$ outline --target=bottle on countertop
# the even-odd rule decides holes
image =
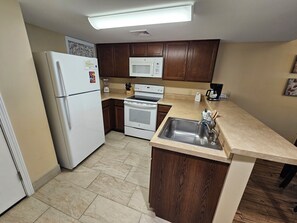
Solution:
[[[195,99],[196,102],[200,102],[201,100],[201,93],[200,92],[196,92]]]

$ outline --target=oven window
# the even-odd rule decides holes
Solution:
[[[134,109],[130,109],[129,112],[129,121],[134,122],[135,122],[143,124],[150,125],[150,120],[151,112],[149,111],[138,110]]]
[[[132,70],[134,74],[150,74],[150,70],[151,66],[149,65],[132,65]]]

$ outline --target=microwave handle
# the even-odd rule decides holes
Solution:
[[[151,109],[157,108],[157,105],[153,105],[143,104],[136,103],[124,101],[124,104],[129,106],[132,107],[138,108]]]

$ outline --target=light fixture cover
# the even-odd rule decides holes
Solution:
[[[138,11],[123,13],[109,15],[97,16],[93,16],[88,18],[91,25],[96,29],[105,29],[123,27],[135,26],[144,25],[159,24],[170,23],[192,21],[192,4],[187,5],[177,6],[172,7],[152,9],[148,10]]]

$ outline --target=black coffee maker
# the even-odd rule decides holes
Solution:
[[[214,83],[210,83],[210,87],[211,89],[206,91],[207,100],[214,101],[220,100],[220,96],[222,91],[223,85],[224,84]]]

